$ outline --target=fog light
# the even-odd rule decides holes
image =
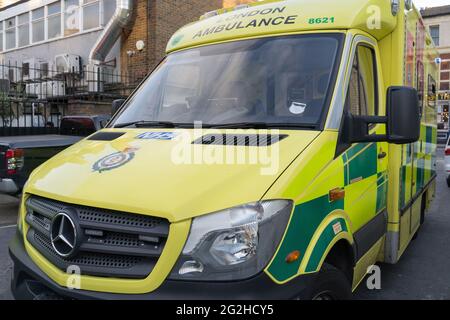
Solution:
[[[202,273],[204,269],[204,267],[201,263],[194,260],[192,261],[186,261],[182,266],[179,271],[179,274],[182,275],[190,274],[195,273]]]

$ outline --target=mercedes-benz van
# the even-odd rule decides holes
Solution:
[[[14,263],[13,294],[18,298],[58,297],[96,299],[345,299],[360,284],[370,267],[377,262],[397,263],[424,220],[426,210],[434,196],[436,169],[436,81],[438,77],[437,52],[418,12],[408,0],[289,0],[261,2],[206,14],[202,19],[179,30],[168,43],[167,56],[123,105],[106,128],[62,152],[34,171],[26,185],[20,211],[17,234],[9,247]]]

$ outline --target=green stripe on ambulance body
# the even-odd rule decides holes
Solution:
[[[325,218],[334,211],[339,209],[344,210],[344,200],[340,200],[335,202],[330,202],[328,194],[323,196],[296,206],[284,239],[276,255],[268,269],[273,278],[280,282],[285,281],[297,275],[305,254],[317,229]],[[378,152],[376,143],[361,143],[354,145],[341,156],[343,164],[344,178],[344,187],[350,186],[356,182],[375,176],[378,178],[376,200],[377,201],[376,212],[368,214],[368,219],[386,208],[387,182],[386,172],[382,172],[378,173]],[[312,255],[307,263],[307,272],[312,272],[316,271],[327,248],[334,238],[331,234],[328,226],[313,248]],[[292,251],[299,251],[301,255],[299,259],[293,263],[287,263],[286,258]],[[341,224],[344,231],[348,231],[348,227],[343,219]]]
[[[321,235],[314,248],[309,260],[305,271],[309,273],[314,272],[319,270],[320,264],[325,253],[328,247],[333,240],[339,233],[348,231],[345,219],[340,218],[332,221],[326,228]],[[340,230],[336,232],[335,228],[336,224],[340,224]]]
[[[360,143],[362,144],[357,144],[348,150],[346,154],[349,160],[348,166],[349,166],[348,180],[348,184],[350,184],[357,179],[365,179],[377,174],[377,143]]]
[[[328,195],[326,195],[296,206],[283,242],[277,254],[268,269],[269,273],[278,281],[284,281],[296,275],[297,275],[300,265],[303,260],[306,251],[314,234],[321,223],[329,213],[339,209],[343,210],[345,201],[341,200],[330,203]],[[299,259],[293,263],[287,263],[286,258],[292,251],[299,251],[301,255]]]
[[[435,174],[434,159],[428,159],[428,155],[433,152],[437,140],[434,133],[435,128],[431,126],[422,126],[421,131],[421,141],[402,147],[403,156],[402,159],[402,166],[400,170],[401,178],[399,203],[401,208],[405,208],[412,198],[419,194]],[[415,186],[411,186],[414,178],[415,182]]]

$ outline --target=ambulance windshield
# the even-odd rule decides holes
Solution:
[[[201,47],[170,54],[146,80],[140,88],[128,101],[126,105],[113,121],[111,127],[122,127],[167,125],[173,127],[193,125],[200,122],[205,127],[226,127],[233,128],[258,126],[276,128],[299,128],[318,129],[326,115],[333,91],[344,34],[309,34],[305,35],[288,36],[238,41]]]

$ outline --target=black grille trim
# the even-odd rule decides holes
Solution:
[[[243,146],[252,147],[250,146],[264,147],[273,145],[288,137],[288,135],[262,135],[228,134],[208,134],[194,141],[193,144],[209,145],[236,146]]]
[[[26,221],[30,228],[26,239],[52,263],[65,272],[70,265],[78,265],[84,275],[144,279],[150,274],[162,253],[168,237],[170,225],[166,219],[115,211],[68,204],[35,196],[31,196],[26,203],[27,210]],[[50,231],[52,219],[59,213],[69,211],[75,213],[82,231],[80,249],[77,255],[71,259],[66,259],[59,256],[52,247],[50,239]]]
[[[53,249],[49,238],[30,229],[27,235],[27,240],[46,258],[62,271],[67,271],[69,267],[74,265],[79,267],[82,275],[86,275],[104,277],[114,277],[142,279],[147,277],[151,272],[156,264],[155,260],[150,258],[127,256],[99,253],[84,252],[72,259],[68,260],[61,258]]]
[[[112,141],[126,134],[124,133],[126,132],[100,132],[98,133],[97,133],[88,138],[87,140],[92,141]]]
[[[76,209],[80,224],[84,228],[100,228],[112,231],[125,232],[152,236],[157,235],[164,237],[168,235],[170,225],[168,221],[164,219],[148,216],[120,212],[111,210],[94,208],[77,205],[64,204],[64,203],[38,197],[32,197],[27,202],[27,208],[37,212],[42,215],[50,219],[60,212],[68,209]]]

